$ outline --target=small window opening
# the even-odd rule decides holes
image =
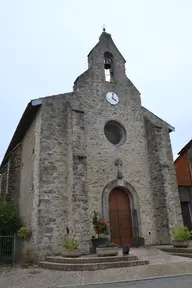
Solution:
[[[105,77],[105,81],[110,82],[113,80],[113,74],[114,76],[113,69],[113,55],[110,53],[109,52],[105,52],[104,55],[104,65]]]

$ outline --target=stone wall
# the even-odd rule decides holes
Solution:
[[[69,227],[72,233],[71,221],[70,217],[72,209],[71,203],[73,188],[70,180],[72,176],[72,165],[71,146],[72,138],[69,136],[71,132],[68,128],[71,122],[71,113],[67,113],[72,110],[67,103],[67,99],[73,94],[67,94],[54,97],[49,97],[43,100],[41,115],[41,128],[40,139],[39,174],[38,218],[37,247],[39,252],[39,256],[43,258],[44,255],[58,253],[63,250],[64,239],[66,235],[66,228]]]
[[[22,220],[23,224],[26,224],[31,230],[31,224],[33,207],[32,202],[33,204],[34,183],[33,174],[34,161],[35,143],[35,119],[33,122],[26,133],[22,142],[21,161],[21,170],[20,187],[19,204],[20,216]]]
[[[7,162],[0,172],[1,174],[0,189],[0,193],[2,196],[6,194],[6,198],[16,205],[15,206],[16,210],[19,211],[19,201],[20,181],[20,177],[21,157],[21,146],[19,143],[11,152],[9,155],[9,158]]]
[[[7,191],[8,189],[8,166],[9,168],[8,162],[1,170],[1,190],[0,188],[1,194],[2,196],[6,194],[5,193],[9,192]]]
[[[153,201],[155,209],[155,218],[158,236],[159,244],[170,244],[172,235],[171,233],[174,227],[178,225],[183,225],[182,221],[181,210],[180,206],[179,195],[176,183],[176,178],[170,141],[168,127],[167,123],[166,123],[144,108],[143,107],[143,111],[145,116],[145,127],[148,146],[148,153],[149,163],[151,174],[151,184],[153,188]]]
[[[82,230],[83,232],[83,238],[81,242],[81,248],[85,253],[89,251],[89,245],[90,236],[89,231],[90,225],[88,215],[88,197],[87,174],[87,141],[85,129],[84,114],[84,110],[76,105],[75,107],[72,107],[71,117],[72,125],[72,147],[73,161],[72,165],[73,171],[73,187],[72,208],[72,212],[71,216],[73,220],[73,228],[75,232],[76,237],[82,238]]]
[[[161,165],[159,160],[159,146],[161,139],[161,132],[162,128],[155,126],[145,117],[146,138],[147,136],[148,148],[149,161],[151,176],[151,183],[153,190],[152,200],[155,208],[155,218],[154,218],[156,225],[158,236],[158,244],[164,244],[169,243],[170,239],[170,234],[168,220],[168,216],[166,204],[166,196],[164,188],[164,181],[161,169]]]
[[[33,170],[33,200],[31,204],[32,206],[32,212],[31,217],[32,215],[31,224],[32,236],[30,246],[31,244],[33,262],[34,261],[38,258],[39,249],[38,246],[39,220],[39,198],[40,176],[39,172],[40,166],[39,168],[40,162],[39,163],[40,155],[40,144],[41,124],[41,109],[40,109],[36,116],[34,124],[35,125],[34,130],[34,138],[35,136],[34,143],[34,149]]]
[[[171,232],[171,236],[172,236],[172,232],[175,227],[178,226],[183,225],[183,221],[181,213],[181,209],[179,196],[177,184],[176,179],[176,173],[174,165],[173,158],[171,143],[170,138],[167,127],[163,129],[162,142],[162,144],[160,152],[160,162],[162,166],[162,170],[164,178],[164,187],[166,195],[166,203],[168,214],[169,224],[169,228]]]
[[[21,162],[21,146],[19,143],[11,153],[9,156],[9,171],[8,190],[8,199],[13,202],[18,213],[19,211],[19,205],[20,187],[20,180]]]

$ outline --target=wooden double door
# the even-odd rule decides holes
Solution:
[[[130,244],[132,241],[133,237],[132,220],[132,216],[130,204],[130,200],[128,195],[126,192],[119,188],[115,188],[110,192],[109,201],[109,214],[111,230],[111,236],[112,242],[118,245],[118,247],[123,247],[123,245]]]

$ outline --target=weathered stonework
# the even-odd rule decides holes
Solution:
[[[151,176],[151,185],[153,189],[153,196],[152,200],[156,211],[155,215],[156,227],[158,235],[158,240],[159,244],[169,244],[171,240],[171,232],[176,225],[182,225],[182,221],[179,201],[179,197],[176,184],[176,177],[174,168],[172,164],[173,163],[173,159],[167,125],[159,119],[154,119],[154,115],[150,113],[146,113],[146,108],[144,112],[145,118],[145,127],[148,146],[148,154],[149,164]]]
[[[6,163],[6,164],[1,171],[1,195],[4,196],[5,194],[6,192],[7,194],[8,182],[8,163]]]
[[[20,215],[23,222],[31,229],[31,223],[33,207],[32,202],[33,204],[34,190],[34,177],[33,179],[34,168],[35,136],[35,120],[31,124],[22,142],[21,163],[20,189],[19,201],[19,205]]]
[[[75,80],[73,92],[39,99],[29,107],[32,111],[39,105],[37,114],[28,128],[21,142],[21,174],[19,187],[20,195],[20,214],[32,230],[31,248],[33,252],[33,256],[42,259],[47,255],[61,253],[68,228],[71,234],[80,237],[80,247],[84,253],[89,253],[90,240],[93,234],[91,220],[94,210],[99,211],[107,222],[109,218],[109,195],[111,190],[116,187],[121,187],[129,196],[132,210],[136,210],[137,214],[132,215],[133,227],[136,221],[139,227],[133,234],[144,238],[146,244],[170,244],[172,228],[182,221],[169,134],[169,125],[146,109],[142,107],[139,92],[125,74],[125,60],[114,44],[110,35],[104,32],[101,36],[99,42],[88,55],[88,69]],[[113,145],[106,138],[104,132],[104,125],[111,120],[117,121],[126,129],[126,141],[121,145]],[[113,55],[113,82],[106,82],[104,73],[103,56],[107,50]],[[106,94],[111,90],[119,96],[119,105],[111,105],[106,100]],[[2,186],[6,181],[6,177],[2,176]]]
[[[8,161],[1,171],[1,176],[0,189],[1,195],[7,199],[7,200],[12,201],[15,205],[16,210],[19,211],[19,204],[20,184],[20,177],[21,157],[21,146],[19,143],[11,152],[9,155]]]
[[[8,189],[8,199],[12,201],[15,205],[16,210],[19,211],[19,205],[20,187],[20,181],[21,163],[21,145],[19,144],[12,152],[10,155],[9,160],[9,170]]]

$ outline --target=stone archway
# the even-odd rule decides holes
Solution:
[[[107,223],[110,219],[109,214],[109,196],[111,191],[115,188],[119,188],[125,192],[128,196],[130,203],[131,214],[133,233],[133,238],[140,237],[141,237],[141,231],[140,222],[141,224],[140,215],[140,211],[139,198],[137,193],[133,186],[129,183],[121,179],[120,179],[109,182],[106,186],[103,191],[102,196],[102,216]]]

